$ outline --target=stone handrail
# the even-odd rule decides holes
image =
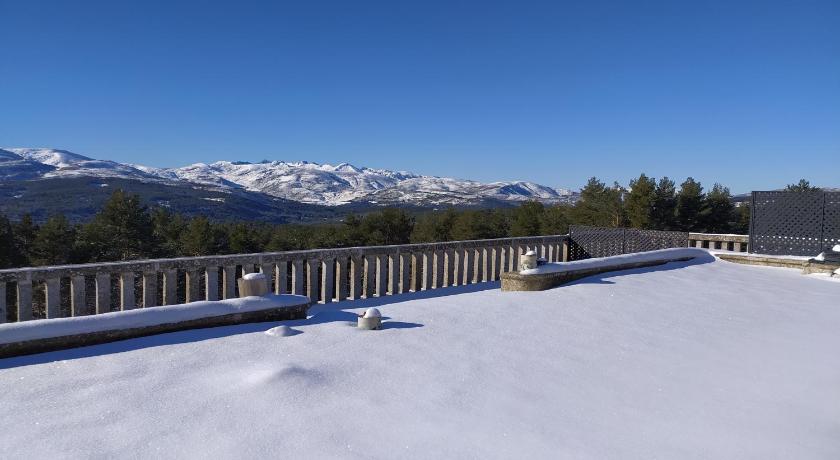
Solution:
[[[689,233],[689,247],[706,248],[712,250],[718,249],[739,252],[749,252],[749,236],[740,234],[721,234],[699,233]]]
[[[514,270],[519,256],[528,249],[536,249],[540,255],[550,261],[568,261],[568,235],[544,236],[399,245],[322,249],[234,255],[192,257],[23,268],[0,270],[0,323],[7,320],[7,286],[13,285],[17,321],[32,319],[95,314],[201,300],[216,300],[237,297],[236,278],[246,273],[261,272],[266,274],[270,292],[304,294],[314,302],[329,302],[381,296],[498,280],[501,273]]]

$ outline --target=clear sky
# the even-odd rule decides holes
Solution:
[[[821,186],[840,186],[840,3],[836,1],[474,1],[297,1],[161,2],[0,0],[0,146],[57,147],[100,158],[159,166],[178,166],[200,161],[273,159],[336,162],[482,180],[524,179],[549,185],[577,188],[590,176],[623,183],[643,171],[652,176],[695,177],[708,186],[718,180],[736,192],[779,187],[804,177]]]

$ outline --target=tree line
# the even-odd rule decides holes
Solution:
[[[0,268],[172,257],[311,249],[316,248],[382,245],[559,234],[567,233],[570,224],[719,233],[747,233],[750,212],[746,205],[735,206],[728,188],[716,183],[706,193],[699,182],[690,177],[678,185],[666,176],[657,180],[642,174],[624,187],[615,182],[611,187],[593,176],[581,191],[580,200],[573,205],[547,205],[533,201],[509,208],[457,210],[453,209],[415,214],[396,208],[389,208],[363,215],[348,215],[340,222],[313,224],[271,224],[256,222],[214,222],[203,216],[189,217],[171,212],[164,208],[150,208],[142,204],[139,197],[117,190],[89,222],[74,225],[61,215],[52,216],[40,226],[27,214],[14,223],[0,213]],[[817,190],[803,179],[797,184],[788,185],[788,190],[801,191]]]

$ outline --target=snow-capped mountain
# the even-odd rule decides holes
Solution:
[[[578,194],[524,181],[484,183],[468,180],[419,175],[408,172],[359,167],[346,163],[334,165],[305,162],[266,161],[257,163],[220,161],[208,164],[198,163],[178,168],[158,168],[99,160],[63,150],[22,148],[8,148],[0,151],[0,177],[34,178],[83,177],[134,179],[149,182],[188,184],[194,187],[217,191],[257,192],[272,197],[304,203],[334,206],[353,203],[402,204],[425,206],[452,205],[477,205],[491,201],[512,202],[530,200],[549,202],[573,202]]]

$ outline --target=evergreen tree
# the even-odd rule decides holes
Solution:
[[[733,222],[735,218],[734,211],[734,207],[729,189],[716,182],[707,194],[705,198],[704,209],[703,213],[704,217],[705,231],[713,233],[728,233],[732,230]]]
[[[9,219],[4,215],[0,213],[0,268],[9,268],[15,266],[15,263],[19,256],[16,254],[16,250],[14,242],[14,233]]]
[[[451,239],[456,240],[469,240],[498,238],[507,236],[508,232],[506,219],[499,213],[494,210],[467,210],[457,214],[455,221],[452,227]]]
[[[28,266],[32,264],[32,248],[38,231],[38,227],[34,222],[30,214],[26,213],[21,218],[21,220],[13,225],[14,239],[16,258],[14,265],[18,267],[24,266]]]
[[[362,228],[367,237],[367,243],[371,245],[388,245],[405,244],[409,242],[414,225],[414,219],[407,214],[404,210],[396,208],[387,208],[379,212],[366,215],[362,222]]]
[[[651,228],[659,230],[673,230],[676,224],[675,220],[676,202],[676,190],[674,181],[666,177],[662,177],[658,182],[654,194],[654,198],[653,207],[651,213]]]
[[[649,229],[653,227],[653,221],[652,216],[654,205],[656,198],[656,181],[652,178],[648,178],[643,172],[638,178],[630,181],[630,191],[625,202],[628,222],[630,226],[634,228]]]
[[[542,234],[547,235],[558,235],[567,234],[569,230],[570,220],[570,213],[571,207],[567,205],[553,205],[545,208],[541,225]]]
[[[141,205],[138,195],[130,195],[121,190],[117,190],[112,195],[103,208],[94,218],[92,222],[82,227],[79,238],[80,248],[90,261],[108,261],[137,259],[152,256],[158,246],[155,240],[151,218],[146,207]]]
[[[75,230],[63,215],[58,215],[50,218],[38,231],[32,246],[32,262],[36,265],[53,265],[66,264],[71,262],[73,257],[73,242],[75,238]]]
[[[243,223],[238,223],[229,228],[228,239],[228,246],[231,253],[238,254],[252,253],[259,252],[260,246],[254,235],[255,230]]]
[[[735,213],[736,217],[736,222],[732,230],[734,233],[741,234],[749,234],[750,218],[751,218],[750,211],[750,207],[748,202],[743,202],[738,207],[737,205]]]
[[[152,211],[151,216],[153,228],[154,240],[158,243],[154,251],[155,255],[161,257],[172,257],[184,255],[181,246],[181,237],[189,222],[180,214],[174,214],[164,208],[157,208]]]
[[[573,223],[585,225],[608,227],[619,227],[624,223],[623,189],[617,184],[610,188],[593,176],[581,191],[581,197],[572,210]]]
[[[428,242],[449,241],[454,239],[453,234],[453,229],[458,213],[454,209],[450,208],[442,212],[436,212],[424,214],[418,218],[414,227],[411,237],[411,241],[417,243]]]
[[[676,220],[678,227],[683,231],[702,231],[701,212],[703,208],[704,200],[703,189],[700,183],[689,177],[681,185],[680,191],[677,195]]]
[[[808,181],[804,179],[800,179],[799,183],[795,184],[788,184],[785,189],[786,191],[803,192],[808,192],[818,191],[822,190],[818,187],[812,187]]]
[[[181,237],[181,246],[185,255],[190,256],[198,256],[219,254],[224,244],[223,233],[217,228],[204,216],[199,216],[191,219]]]
[[[510,231],[511,236],[532,236],[541,235],[542,231],[541,227],[544,213],[544,206],[541,202],[535,201],[529,201],[522,204],[514,210]]]

